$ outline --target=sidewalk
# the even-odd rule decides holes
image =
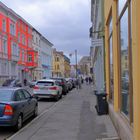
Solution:
[[[61,100],[54,105],[48,110],[45,111],[42,115],[38,117],[34,120],[28,125],[24,128],[22,129],[16,134],[7,140],[118,140],[118,137],[115,129],[108,115],[98,116],[94,107],[96,103],[96,98],[93,92],[93,88],[89,85],[84,85],[83,84],[82,89],[77,90],[76,88],[72,91]]]

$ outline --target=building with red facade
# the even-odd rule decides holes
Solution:
[[[13,11],[0,2],[0,83],[2,83],[5,79],[10,78],[19,78],[22,82],[24,78],[32,77],[29,75],[32,75],[32,71],[37,67],[38,61],[37,63],[38,58],[38,54],[37,51],[34,50],[32,46],[32,31],[33,27],[29,24],[22,18]]]

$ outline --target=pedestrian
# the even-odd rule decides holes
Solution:
[[[88,84],[89,80],[89,78],[87,76],[86,78],[85,81],[86,79],[86,84]]]
[[[89,84],[91,84],[92,80],[91,76],[90,78],[89,76]]]
[[[25,77],[24,82],[24,86],[27,86],[27,79]]]
[[[81,89],[81,85],[82,81],[80,80],[82,80],[79,76],[77,79],[77,89]]]

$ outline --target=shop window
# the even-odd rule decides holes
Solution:
[[[119,16],[120,14],[123,9],[123,8],[125,5],[127,1],[128,0],[119,0],[118,4],[118,8]]]
[[[127,116],[131,123],[133,120],[133,108],[132,110],[133,102],[133,93],[132,72],[132,58],[131,53],[132,55],[131,44],[131,11],[130,13],[131,7],[131,2],[127,0],[122,1],[120,0],[119,0],[118,9],[119,13],[119,17],[118,21],[119,25],[119,29],[120,49],[120,87],[120,106],[121,112]]]
[[[127,115],[129,115],[129,78],[128,71],[129,71],[125,66],[129,64],[129,60],[128,59],[126,60],[123,58],[128,57],[128,8],[123,15],[120,21],[120,39],[122,40],[120,45],[121,65],[121,108],[122,112],[126,114]]]
[[[112,17],[110,17],[109,28],[109,40],[108,38],[109,44],[109,55],[110,53],[109,59],[110,73],[110,92],[109,97],[110,95],[110,100],[113,101],[114,97],[114,80],[113,65],[113,36],[112,31],[113,33],[112,28]]]

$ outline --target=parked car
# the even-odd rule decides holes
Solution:
[[[33,88],[35,85],[37,81],[28,81],[28,84],[30,88]]]
[[[70,92],[73,88],[73,86],[72,82],[70,78],[65,78],[65,79],[67,83],[68,89]]]
[[[19,79],[8,79],[6,80],[5,80],[3,84],[2,85],[2,86],[11,87],[22,87],[22,85]]]
[[[38,81],[37,81],[34,87],[33,88],[33,96],[35,96],[37,98],[54,98],[57,102],[62,96],[62,88],[56,80],[48,79],[43,79]]]
[[[58,77],[54,78],[54,77],[50,79],[53,79],[59,82],[61,87],[62,87],[62,94],[65,95],[68,93],[68,88],[67,83],[65,79],[65,78]]]
[[[19,130],[22,126],[24,121],[28,119],[29,117],[33,116],[37,116],[38,110],[38,103],[36,99],[31,96],[31,95],[26,89],[22,88],[11,88],[4,87],[0,88],[0,126],[13,126],[15,130]]]

